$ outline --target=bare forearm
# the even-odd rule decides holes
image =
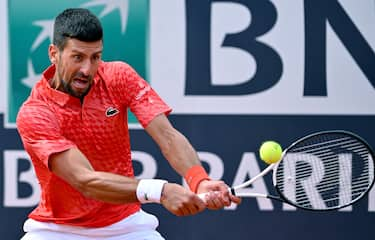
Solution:
[[[50,170],[63,179],[87,197],[111,203],[128,203],[137,201],[136,190],[138,184],[138,180],[120,175],[106,172],[95,171],[89,162],[79,149],[73,148],[63,152],[52,155],[50,159]]]
[[[200,164],[198,157],[196,152],[188,140],[181,133],[176,130],[170,130],[164,134],[168,135],[167,137],[168,141],[166,145],[162,148],[162,152],[164,156],[169,162],[174,169],[182,176],[184,176],[187,170],[191,168],[192,166]]]
[[[160,148],[164,156],[169,162],[174,169],[182,176],[184,176],[187,170],[191,168],[192,166],[200,164],[198,157],[196,152],[186,137],[173,127],[165,116],[162,114],[153,119],[150,123],[145,129],[156,142]]]
[[[138,201],[136,194],[136,190],[138,182],[138,180],[110,173],[104,172],[92,172],[86,177],[85,181],[81,181],[77,186],[78,190],[84,194],[87,197],[106,202],[117,204],[136,202]]]

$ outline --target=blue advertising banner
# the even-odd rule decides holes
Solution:
[[[192,143],[211,178],[224,180],[230,186],[239,184],[258,174],[266,165],[259,159],[258,148],[264,140],[276,140],[285,148],[298,138],[317,131],[339,129],[351,131],[359,135],[375,148],[375,34],[373,30],[375,2],[371,0],[356,1],[334,0],[299,1],[237,0],[176,0],[153,1],[145,0],[87,0],[59,2],[52,6],[48,0],[36,0],[29,3],[19,0],[0,2],[0,43],[0,99],[0,239],[19,239],[23,234],[22,226],[28,214],[39,201],[40,190],[29,157],[23,148],[15,124],[18,109],[48,63],[47,49],[52,35],[53,16],[68,7],[84,7],[93,11],[102,21],[105,32],[104,60],[125,60],[138,71],[173,109],[170,120]],[[241,205],[228,207],[219,211],[208,210],[195,216],[187,217],[175,217],[159,204],[143,204],[144,209],[158,216],[160,222],[159,231],[168,239],[190,240],[211,239],[250,239],[254,238],[300,240],[332,239],[349,240],[356,239],[369,240],[375,237],[375,187],[356,205],[339,210],[322,213],[296,209],[288,205],[266,199],[244,199]],[[184,185],[182,177],[175,173],[151,138],[141,128],[135,118],[129,120],[132,147],[132,155],[136,176],[140,178],[161,178]],[[244,189],[249,192],[273,193],[271,174]]]

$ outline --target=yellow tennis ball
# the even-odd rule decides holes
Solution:
[[[281,158],[282,154],[282,148],[279,143],[278,143],[274,141],[267,141],[263,142],[259,150],[260,158],[265,162],[268,164],[270,164],[278,162]]]

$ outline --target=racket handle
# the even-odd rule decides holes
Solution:
[[[210,193],[205,192],[207,193],[202,193],[198,194],[198,197],[205,202],[206,202],[206,196]]]
[[[202,193],[198,194],[198,197],[202,199],[204,202],[206,198],[206,196],[210,194],[210,192],[204,192],[206,193]],[[228,188],[228,193],[229,191],[232,195],[236,196],[234,188]],[[218,192],[220,191],[215,191]]]

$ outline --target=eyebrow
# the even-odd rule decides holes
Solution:
[[[72,53],[77,53],[87,55],[83,52],[78,50],[72,49]],[[91,55],[101,54],[103,51],[103,50],[100,50],[95,52]]]

